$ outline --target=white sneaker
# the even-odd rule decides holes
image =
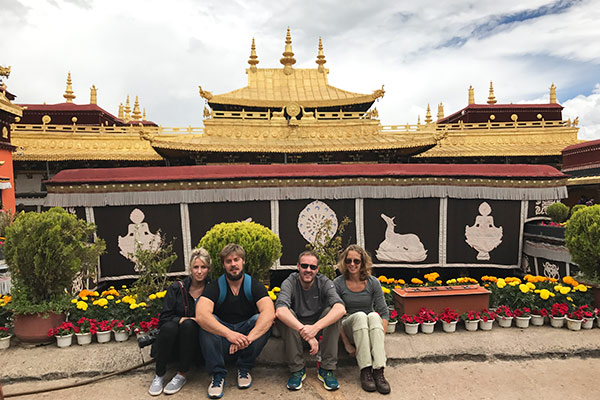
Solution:
[[[242,370],[238,370],[237,385],[239,389],[246,389],[252,386],[252,378],[249,371]]]
[[[161,394],[163,391],[163,377],[161,377],[157,375],[156,374],[150,386],[149,390],[149,394],[153,396],[157,396]]]
[[[165,386],[164,391],[165,394],[174,394],[178,392],[184,385],[186,382],[186,378],[178,373],[177,373],[169,383]]]
[[[208,394],[209,398],[213,399],[217,399],[222,397],[225,384],[224,376],[219,374],[220,375],[213,375],[211,378],[211,382],[208,388]]]

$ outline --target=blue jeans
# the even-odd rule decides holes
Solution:
[[[225,355],[229,355],[229,350],[231,343],[223,337],[208,332],[203,329],[199,329],[200,345],[205,361],[207,371],[211,374],[215,375],[219,374],[225,376],[227,372],[225,365]],[[254,367],[258,356],[267,342],[271,330],[269,329],[266,333],[252,343],[246,348],[235,353],[233,356],[238,358],[236,362],[238,369],[249,371]],[[258,318],[259,314],[255,314],[248,320],[233,324],[225,322],[220,319],[215,315],[213,316],[222,324],[233,331],[247,335],[254,327]]]

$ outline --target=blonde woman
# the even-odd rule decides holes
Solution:
[[[384,375],[384,369],[386,362],[384,343],[384,336],[389,319],[389,313],[379,281],[371,275],[372,262],[371,258],[363,248],[357,245],[350,245],[340,255],[338,265],[341,275],[334,280],[334,285],[338,293],[344,302],[347,312],[342,321],[341,337],[346,350],[351,356],[355,356],[360,370],[360,376],[361,386],[365,391],[372,392],[376,390],[384,395],[390,393],[390,386]]]
[[[183,280],[175,282],[167,289],[163,304],[163,309],[160,315],[159,326],[160,330],[156,342],[156,374],[149,389],[149,395],[158,396],[163,392],[163,378],[166,372],[168,360],[172,358],[173,352],[178,356],[177,373],[164,388],[165,394],[173,394],[178,392],[186,382],[186,375],[190,368],[194,355],[199,354],[199,327],[195,320],[196,304],[209,280],[209,274],[211,266],[211,259],[209,253],[203,248],[198,248],[193,250],[187,270],[188,274]]]

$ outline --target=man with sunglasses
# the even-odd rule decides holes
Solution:
[[[346,311],[342,301],[336,291],[332,281],[325,276],[319,273],[318,258],[313,251],[304,251],[299,255],[297,265],[298,272],[294,272],[282,283],[280,292],[275,305],[278,326],[285,344],[285,350],[291,375],[286,386],[291,390],[299,390],[306,375],[303,356],[303,341],[307,342],[310,347],[309,354],[314,355],[320,350],[321,362],[318,372],[318,377],[323,383],[326,390],[337,390],[339,385],[334,373],[337,362],[338,346],[340,327],[340,319],[345,315]],[[321,331],[322,337],[320,344],[318,338]]]

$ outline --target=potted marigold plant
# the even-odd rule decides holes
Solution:
[[[515,308],[513,311],[513,316],[515,317],[515,321],[516,327],[525,329],[529,327],[529,325],[531,318],[531,312],[530,308],[526,307],[521,307],[523,308]]]
[[[478,327],[478,325],[480,318],[480,313],[473,310],[470,310],[460,315],[460,317],[464,322],[466,330],[471,331],[476,331]]]
[[[459,316],[456,311],[456,310],[446,307],[438,319],[442,320],[442,327],[444,332],[450,333],[455,332],[457,323],[459,318]]]
[[[488,309],[483,309],[480,313],[479,329],[483,330],[487,331],[492,329],[494,320],[496,319],[496,314],[495,312]]]
[[[513,318],[513,314],[511,310],[508,306],[502,305],[503,306],[499,306],[496,310],[496,314],[497,316],[496,318],[499,326],[504,328],[508,328],[511,327]]]
[[[550,322],[552,327],[559,328],[563,328],[566,317],[569,311],[569,306],[565,303],[554,303],[551,308],[550,313]]]
[[[58,327],[54,328],[48,330],[47,335],[49,337],[55,337],[57,341],[57,346],[60,348],[69,347],[72,343],[72,338],[75,331],[74,325],[70,322],[62,322]]]
[[[432,309],[428,309],[423,307],[419,310],[418,314],[421,321],[421,331],[424,333],[429,334],[433,333],[435,325],[438,319],[437,315]]]
[[[403,314],[401,318],[404,324],[405,329],[405,333],[412,335],[418,333],[418,328],[421,321],[420,317],[417,315]]]

